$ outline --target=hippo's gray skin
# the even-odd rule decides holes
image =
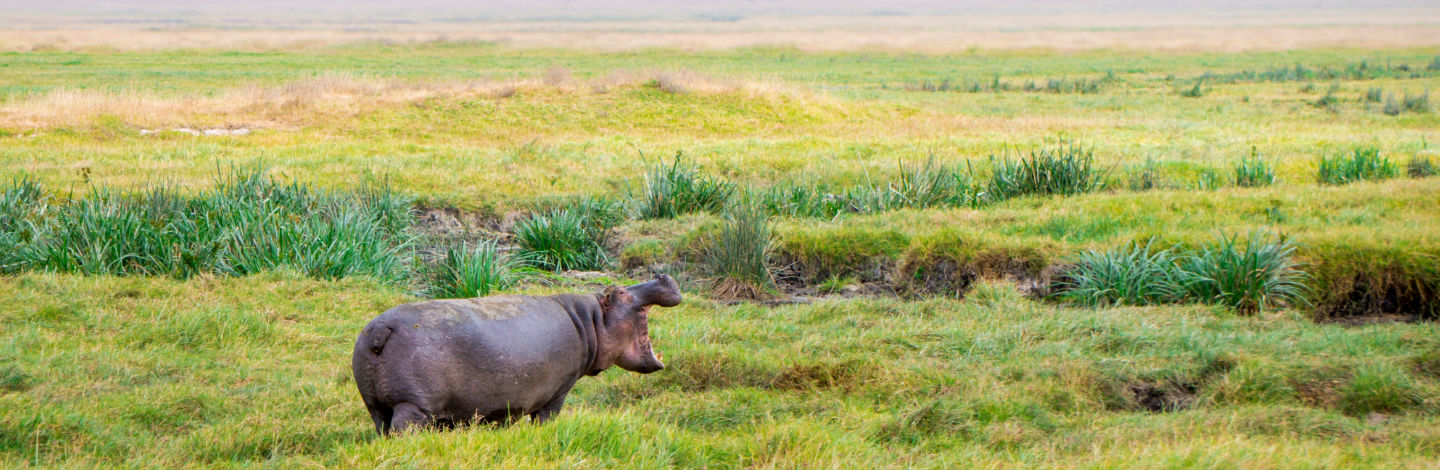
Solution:
[[[541,297],[511,295],[412,303],[392,308],[370,322],[360,334],[353,352],[352,365],[357,387],[381,436],[419,425],[452,426],[473,421],[507,423],[526,415],[541,423],[559,411],[570,388],[584,375],[596,375],[613,365],[633,372],[650,373],[665,368],[652,349],[648,331],[647,309],[654,304],[669,308],[682,302],[676,283],[669,275],[659,275],[653,280],[625,288],[611,287],[601,294],[565,294]]]

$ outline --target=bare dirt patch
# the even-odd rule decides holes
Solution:
[[[1319,321],[1354,326],[1382,323],[1434,320],[1440,316],[1440,297],[1429,283],[1421,279],[1408,279],[1401,276],[1387,276],[1378,279],[1368,275],[1357,275],[1336,287],[1345,290],[1343,295],[1333,296],[1331,300],[1318,305]]]
[[[1136,382],[1128,385],[1128,389],[1132,393],[1135,403],[1145,410],[1152,412],[1172,412],[1188,408],[1194,404],[1198,388],[1196,384],[1183,382],[1164,381],[1160,382]]]

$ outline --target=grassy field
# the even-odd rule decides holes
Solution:
[[[793,307],[723,306],[694,297],[680,308],[657,314],[653,334],[671,365],[652,377],[614,371],[581,382],[562,416],[551,423],[377,439],[353,388],[347,361],[353,336],[372,314],[409,298],[400,290],[363,280],[322,282],[284,273],[182,282],[161,279],[30,275],[0,279],[6,337],[0,352],[6,359],[3,430],[5,466],[315,466],[425,468],[458,466],[543,467],[1001,467],[1024,466],[1277,468],[1310,467],[1429,467],[1440,449],[1434,414],[1440,403],[1434,323],[1349,327],[1316,324],[1291,311],[1250,318],[1203,307],[1092,309],[1059,308],[1027,300],[1006,284],[985,284],[964,301],[833,300]]]
[[[1167,53],[1143,50],[816,51],[771,46],[691,51],[657,48],[611,51],[519,48],[484,42],[441,41],[394,44],[367,42],[247,51],[197,49],[53,50],[0,54],[0,309],[0,467],[212,467],[795,468],[878,467],[1433,468],[1440,459],[1440,294],[1440,118],[1429,98],[1440,85],[1440,47]],[[348,353],[361,326],[390,306],[428,296],[478,291],[441,272],[473,248],[482,290],[533,293],[585,291],[663,271],[683,280],[687,303],[656,315],[652,332],[670,367],[649,377],[615,371],[581,382],[560,417],[545,425],[469,429],[376,439],[349,374]],[[1205,261],[1225,265],[1225,240],[1275,240],[1270,267],[1304,285],[1300,295],[1236,303],[1203,292]],[[1156,294],[1089,301],[1075,295],[1100,264],[1142,245],[1171,256],[1139,283]],[[606,271],[598,281],[548,271],[559,267]]]

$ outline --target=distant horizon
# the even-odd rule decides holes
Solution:
[[[862,17],[969,16],[1034,18],[1036,27],[1067,27],[1065,17],[1084,17],[1088,22],[1073,27],[1107,28],[1130,23],[1121,21],[1111,24],[1106,17],[1123,18],[1141,16],[1158,20],[1162,26],[1231,19],[1245,24],[1258,21],[1302,25],[1365,24],[1383,18],[1381,23],[1440,24],[1440,7],[1429,1],[1389,0],[1379,2],[1272,0],[1260,2],[1225,0],[1202,2],[1160,2],[1108,1],[1068,2],[1051,0],[942,2],[934,1],[871,2],[771,1],[721,1],[698,5],[650,0],[608,1],[560,0],[461,2],[450,0],[419,0],[403,2],[322,0],[298,6],[292,1],[260,0],[240,4],[203,5],[173,0],[126,1],[70,0],[47,2],[0,0],[0,8],[8,12],[9,19],[0,19],[0,25],[25,26],[19,23],[50,21],[227,27],[251,27],[278,24],[317,27],[362,23],[377,24],[493,22],[585,22],[677,20],[725,23],[758,18]]]

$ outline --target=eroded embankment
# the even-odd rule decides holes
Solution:
[[[1056,300],[1066,287],[1076,257],[1085,249],[1062,241],[1031,237],[1004,237],[987,231],[940,226],[927,231],[887,227],[880,223],[792,222],[779,228],[770,264],[778,293],[783,297],[848,296],[943,297],[965,298],[978,280],[1012,281],[1023,294],[1033,298]],[[1297,240],[1296,262],[1307,281],[1309,305],[1277,305],[1305,308],[1316,321],[1359,324],[1387,321],[1417,321],[1437,319],[1440,285],[1435,256],[1426,254],[1430,247],[1419,241],[1398,244],[1390,240],[1328,239],[1321,234],[1311,234]],[[616,253],[616,267],[625,274],[640,276],[663,271],[682,277],[701,287],[707,279],[700,271],[692,251],[700,232],[713,229],[713,224],[692,220],[677,220],[665,231],[652,226],[635,228],[609,248]],[[482,218],[445,210],[426,210],[417,227],[423,232],[467,239],[496,238],[506,240],[516,221],[526,216],[518,213],[499,218]],[[1146,390],[1169,390],[1176,387],[1141,384],[1135,393],[1144,395]],[[1130,240],[1116,240],[1110,244],[1125,244]]]

